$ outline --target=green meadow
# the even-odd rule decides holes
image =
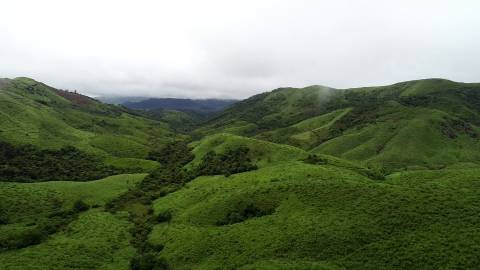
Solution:
[[[480,263],[480,215],[480,85],[437,79],[404,82],[387,86],[347,89],[336,89],[320,86],[301,88],[281,88],[251,97],[208,117],[170,111],[159,114],[131,110],[115,105],[108,105],[75,93],[64,92],[27,78],[17,78],[2,83],[0,92],[0,173],[0,231],[0,269],[121,269],[144,270],[157,269],[324,269],[476,269]],[[48,179],[33,169],[23,176],[21,163],[36,160],[35,166],[54,168],[57,160],[69,168],[54,179]],[[111,173],[99,179],[62,179],[62,175],[84,175],[85,166],[95,166],[102,174]]]

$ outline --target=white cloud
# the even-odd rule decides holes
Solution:
[[[137,95],[189,97],[243,97],[282,86],[302,86],[320,84],[338,88],[393,83],[398,81],[429,77],[441,77],[461,81],[480,81],[480,18],[476,14],[480,8],[480,2],[467,0],[383,1],[379,0],[349,1],[282,1],[278,0],[248,1],[116,1],[111,0],[45,1],[0,0],[0,77],[28,76],[60,88],[76,89],[81,92],[99,95]]]

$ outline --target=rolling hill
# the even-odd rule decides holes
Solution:
[[[0,176],[0,269],[269,269],[477,269],[479,248],[480,174],[480,85],[433,79],[404,82],[387,86],[344,89],[315,86],[303,88],[281,88],[235,103],[200,125],[181,112],[171,111],[162,116],[169,120],[155,121],[122,106],[108,105],[78,94],[53,88],[27,78],[0,79],[0,160],[9,159],[0,169],[11,163],[17,167],[31,155],[37,169],[52,163],[74,168],[94,167],[97,156],[106,167],[99,166],[100,173],[118,174],[99,179],[43,179],[38,183],[22,183]],[[136,169],[140,173],[130,174],[108,168]]]
[[[125,106],[132,109],[153,110],[161,110],[188,111],[200,112],[205,113],[209,113],[213,112],[220,111],[233,104],[237,102],[237,100],[223,99],[191,99],[169,98],[149,98],[141,101],[125,102],[122,104]]]
[[[88,97],[76,93],[56,89],[28,78],[17,78],[15,79],[2,79],[0,86],[0,140],[17,145],[30,144],[42,149],[58,149],[65,146],[73,146],[83,151],[102,157],[107,163],[124,167],[133,166],[143,168],[152,168],[151,162],[143,160],[147,155],[151,148],[168,142],[172,134],[168,125],[162,122],[150,120],[140,116],[122,107],[104,104]]]
[[[300,89],[286,88],[258,95],[234,105],[195,131],[200,136],[221,132],[236,134],[296,146],[312,152],[332,155],[356,161],[388,167],[396,170],[412,166],[436,168],[459,163],[479,163],[478,144],[480,105],[480,84],[458,83],[440,79],[422,80],[405,82],[387,86],[350,89],[337,89],[315,86]]]

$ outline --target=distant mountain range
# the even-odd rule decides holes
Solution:
[[[223,99],[190,99],[168,98],[149,98],[144,100],[138,101],[130,101],[124,102],[121,104],[131,109],[154,110],[162,109],[163,110],[190,111],[201,112],[214,112],[222,110],[233,104],[239,100]]]

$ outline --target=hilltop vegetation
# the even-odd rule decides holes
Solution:
[[[222,110],[236,102],[236,100],[224,99],[190,99],[168,98],[151,98],[143,100],[132,102],[127,102],[123,103],[126,107],[134,109],[151,110],[158,110],[158,109],[179,111],[194,112],[213,112]]]
[[[0,142],[0,172],[1,180],[5,181],[34,182],[50,180],[69,180],[78,181],[93,180],[116,174],[122,173],[123,171],[112,166],[106,166],[95,156],[83,152],[73,147],[69,146],[64,147],[59,150],[40,150],[31,145],[18,146],[14,146],[4,142]]]
[[[478,149],[480,106],[480,84],[459,83],[438,79],[404,82],[388,86],[338,90],[316,86],[299,89],[285,88],[258,95],[234,105],[196,131],[200,135],[222,132],[252,137],[277,143],[293,145],[315,153],[322,153],[357,161],[374,166],[382,166],[397,170],[411,167],[426,168],[440,168],[459,163],[479,163]]]
[[[480,84],[467,84],[438,79],[405,82],[387,86],[350,89],[335,89],[319,86],[300,88],[282,88],[238,102],[203,124],[193,114],[171,111],[148,117],[120,106],[107,105],[73,92],[58,90],[26,78],[0,81],[0,121],[0,227],[0,269],[324,269],[476,269],[478,264],[480,194],[479,190],[480,138]],[[138,174],[121,174],[126,172],[142,172]]]
[[[145,158],[153,146],[163,144],[170,136],[170,132],[166,124],[141,117],[122,107],[103,104],[97,101],[79,94],[55,89],[28,78],[18,78],[11,80],[7,80],[0,86],[0,140],[15,144],[31,144],[43,149],[58,149],[65,146],[74,146],[79,149],[99,156],[120,158]]]

